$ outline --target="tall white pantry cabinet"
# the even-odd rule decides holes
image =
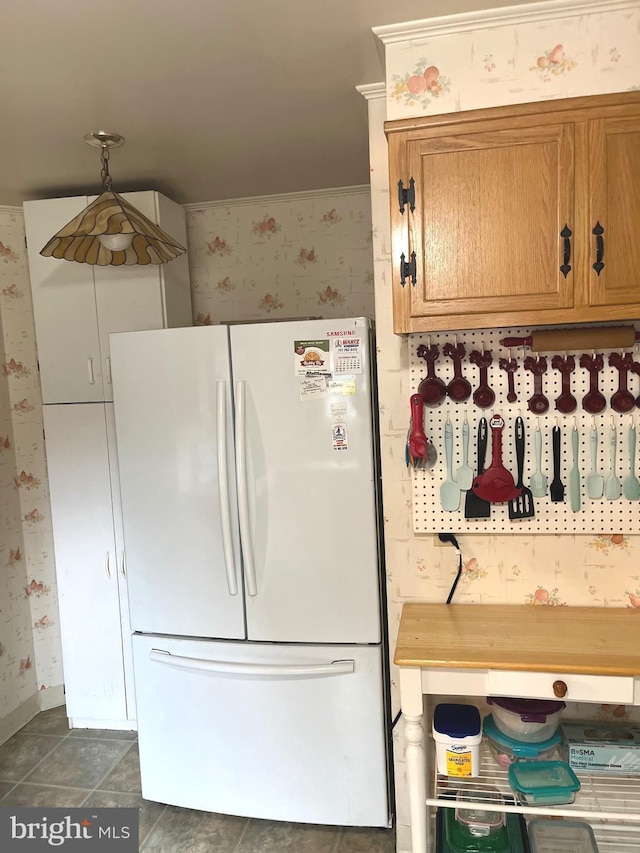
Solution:
[[[161,266],[98,267],[43,257],[38,253],[52,235],[93,200],[88,196],[24,202],[24,211],[40,375],[57,578],[67,714],[72,727],[135,729],[136,720],[126,574],[113,410],[109,346],[109,332],[145,330],[192,325],[187,255]],[[122,194],[133,205],[186,247],[186,226],[183,208],[155,191]]]

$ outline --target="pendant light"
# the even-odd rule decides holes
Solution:
[[[143,265],[165,263],[187,252],[185,248],[150,220],[112,189],[112,180],[109,170],[110,149],[124,145],[124,138],[120,135],[100,131],[85,135],[84,141],[91,146],[100,148],[101,171],[103,193],[51,238],[40,252],[43,256],[100,266]]]

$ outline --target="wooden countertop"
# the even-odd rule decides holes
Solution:
[[[629,608],[594,608],[537,606],[437,604],[405,603],[403,607],[394,660],[397,665],[405,666],[575,673],[595,675],[640,675],[640,612]]]

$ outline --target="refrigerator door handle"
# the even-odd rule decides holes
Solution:
[[[257,592],[257,585],[251,537],[247,479],[246,424],[246,389],[244,381],[238,380],[235,385],[236,416],[235,431],[236,457],[236,470],[238,501],[240,534],[244,562],[247,592],[251,596],[255,596]]]
[[[355,661],[350,659],[344,660],[338,660],[320,664],[292,664],[288,665],[268,664],[256,664],[211,660],[171,654],[172,653],[152,648],[149,660],[182,669],[188,669],[220,674],[246,676],[300,677],[327,676],[355,673]]]
[[[226,382],[221,380],[216,383],[217,407],[217,445],[218,481],[220,504],[222,539],[226,573],[229,595],[233,596],[238,593],[237,575],[233,550],[233,543],[231,521],[228,476],[226,397]]]

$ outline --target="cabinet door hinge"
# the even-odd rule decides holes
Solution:
[[[411,212],[414,212],[415,208],[415,182],[412,176],[409,180],[409,186],[404,189],[403,181],[399,179],[398,186],[398,201],[400,213],[404,214],[405,207],[408,203]]]
[[[416,254],[413,250],[410,256],[410,261],[405,261],[405,254],[401,252],[400,261],[400,283],[404,288],[407,277],[409,277],[412,285],[415,285],[417,280],[416,275]]]

